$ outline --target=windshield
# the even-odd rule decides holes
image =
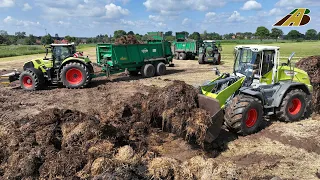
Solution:
[[[240,73],[248,77],[251,77],[253,74],[253,66],[256,60],[257,55],[258,54],[254,52],[253,53],[251,49],[240,49],[237,51],[235,64],[234,69],[236,73]]]

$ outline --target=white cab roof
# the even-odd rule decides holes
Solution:
[[[278,50],[281,48],[277,46],[273,46],[257,45],[239,45],[235,47],[235,49],[244,48],[248,48],[252,50],[252,51],[256,51],[260,52],[258,51],[271,50]]]

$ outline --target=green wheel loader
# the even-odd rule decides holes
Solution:
[[[215,65],[219,65],[221,62],[221,54],[222,48],[220,43],[216,43],[216,41],[212,40],[204,40],[199,49],[199,53],[198,60],[199,64],[212,63]]]
[[[272,46],[246,45],[242,45],[235,48],[235,58],[233,72],[232,74],[225,73],[221,74],[217,68],[216,73],[219,77],[200,86],[200,93],[198,96],[199,106],[209,111],[212,117],[213,125],[207,130],[206,141],[210,143],[217,137],[223,124],[231,131],[235,132],[241,135],[247,135],[258,132],[262,127],[262,122],[265,116],[276,116],[281,120],[287,122],[296,121],[309,116],[311,113],[311,95],[313,88],[310,83],[309,76],[305,71],[295,68],[291,61],[294,53],[289,57],[286,63],[280,63],[280,48]]]

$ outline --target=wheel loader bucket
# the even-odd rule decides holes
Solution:
[[[205,141],[209,143],[213,142],[219,135],[220,132],[223,124],[224,116],[223,111],[220,106],[219,102],[215,99],[211,98],[201,94],[198,94],[198,99],[199,107],[206,110],[210,113],[212,124],[207,130]]]

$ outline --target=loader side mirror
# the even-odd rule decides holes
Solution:
[[[295,54],[295,52],[293,52],[288,59],[287,65],[288,64],[289,65],[292,59]]]
[[[222,75],[221,74],[218,68],[216,66],[215,68],[214,66],[213,71],[215,71],[215,74],[218,76]]]

